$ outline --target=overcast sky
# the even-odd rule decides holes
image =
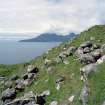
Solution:
[[[58,32],[64,34],[68,33],[69,32],[79,32],[87,28],[96,24],[103,24],[105,21],[105,0],[0,0],[0,32],[4,32],[9,33],[7,32],[18,33],[23,33],[32,32],[36,33],[51,32]]]

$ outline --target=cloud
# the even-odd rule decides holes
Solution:
[[[105,21],[104,15],[105,13],[105,0],[0,0],[0,32],[16,32],[20,33],[29,32],[41,33],[46,32],[57,32],[63,34],[70,32],[79,32],[87,28],[96,24],[103,24]]]

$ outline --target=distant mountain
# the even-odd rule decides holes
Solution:
[[[37,37],[31,39],[23,40],[19,41],[22,42],[63,42],[71,39],[76,36],[74,35],[76,34],[72,33],[68,34],[70,35],[66,35],[64,36],[58,35],[55,33],[45,33],[43,34],[42,34]]]

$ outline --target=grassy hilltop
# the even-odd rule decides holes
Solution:
[[[0,65],[0,75],[2,75],[8,78],[11,78],[12,75],[16,74],[20,76],[26,72],[26,69],[27,65],[31,64],[36,66],[39,68],[39,72],[37,77],[34,81],[30,86],[26,87],[24,91],[17,94],[17,97],[19,97],[28,92],[31,91],[39,93],[43,92],[45,90],[50,90],[51,93],[50,94],[46,99],[46,105],[49,105],[54,99],[54,101],[58,101],[60,103],[57,105],[82,105],[80,101],[79,102],[79,97],[83,84],[83,83],[80,79],[80,68],[84,66],[85,65],[81,64],[79,60],[75,60],[78,58],[74,55],[75,56],[70,56],[66,59],[70,62],[67,65],[61,62],[57,64],[55,64],[51,73],[47,73],[47,69],[45,65],[44,64],[44,58],[46,55],[47,59],[55,59],[63,49],[65,47],[73,46],[77,46],[77,47],[82,43],[86,41],[90,40],[91,37],[95,37],[95,40],[93,40],[93,43],[98,43],[105,44],[105,25],[97,25],[85,31],[80,33],[76,38],[71,41],[65,42],[58,46],[52,49],[48,52],[48,54],[46,53],[41,56],[37,57],[38,58],[34,59],[28,63],[24,64],[10,65],[12,66],[6,65]],[[88,98],[89,102],[88,105],[102,105],[102,102],[105,101],[105,62],[98,66],[98,68],[99,72],[96,73],[91,76],[90,77],[88,80],[90,90]],[[58,90],[54,87],[56,87],[56,79],[60,77],[58,76],[64,76],[65,78],[64,82],[61,83],[61,87],[60,90]],[[75,98],[73,103],[71,104],[68,103],[68,99],[71,95],[75,95]],[[5,86],[2,84],[0,84],[0,97],[3,91],[5,90]],[[63,104],[66,103],[68,104]]]

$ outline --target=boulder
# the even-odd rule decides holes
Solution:
[[[60,53],[59,56],[59,58],[61,59],[62,63],[67,56],[68,58],[68,56],[66,51],[64,51]]]
[[[33,65],[29,65],[27,69],[27,72],[30,73],[38,73],[39,71],[39,69]]]
[[[80,45],[80,48],[84,48],[89,47],[89,48],[92,47],[92,43],[89,41],[87,41],[83,43]]]
[[[45,105],[46,102],[45,97],[46,96],[40,96],[40,95],[36,97],[36,101],[37,99],[36,104],[41,105]]]
[[[16,83],[15,89],[20,91],[24,90],[25,86],[24,81],[22,80],[17,80]]]
[[[70,56],[74,54],[77,48],[78,47],[73,46],[71,47],[69,47],[66,52],[67,55]]]
[[[35,76],[35,74],[33,73],[28,73],[24,74],[22,78],[25,80],[27,79],[31,79],[32,80]]]
[[[76,50],[75,55],[78,57],[82,57],[80,56],[84,54],[83,48],[80,48],[80,47]]]
[[[30,92],[26,94],[22,97],[18,98],[17,98],[10,102],[5,105],[37,105],[36,102],[35,96],[36,97],[33,92]]]
[[[79,58],[81,63],[86,64],[95,63],[96,61],[94,57],[94,56],[91,55],[93,54],[82,54],[80,58]]]
[[[97,71],[97,64],[96,64],[92,63],[94,64],[89,64],[85,66],[82,68],[80,68],[81,75],[85,78],[86,78],[92,73]]]
[[[4,91],[3,92],[1,98],[3,102],[7,101],[8,100],[12,100],[16,97],[16,93],[15,89],[11,88],[10,90],[9,88]]]

